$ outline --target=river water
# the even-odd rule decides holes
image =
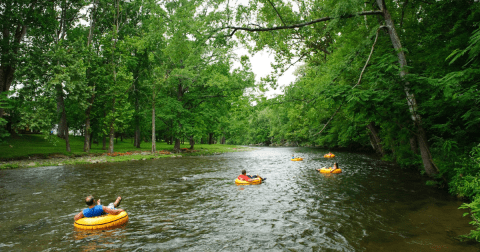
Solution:
[[[265,148],[248,151],[209,156],[174,158],[116,163],[0,170],[0,251],[480,251],[480,245],[460,243],[454,238],[471,230],[470,217],[462,217],[464,210],[457,210],[461,203],[444,191],[428,187],[416,171],[408,171],[366,155],[338,151],[336,159],[344,173],[326,175],[319,173],[314,169],[332,165],[333,159],[322,158],[325,150],[302,148]],[[126,225],[111,230],[84,231],[74,229],[72,217],[85,207],[84,197],[92,193],[106,205],[120,195],[124,196],[120,207],[126,210],[130,218]],[[238,186],[233,182],[243,168],[249,173],[262,175],[268,179],[261,185]],[[302,162],[289,161],[292,154],[305,158]]]

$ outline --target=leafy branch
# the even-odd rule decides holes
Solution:
[[[374,42],[372,46],[371,51],[367,60],[362,70],[358,80],[356,84],[352,87],[352,89],[356,88],[361,82],[362,77],[369,62],[374,51],[374,48],[378,39],[378,36],[380,29],[384,28],[388,28],[385,26],[381,26],[377,29],[376,34],[376,36]],[[314,135],[315,136],[319,134],[324,131],[327,126],[336,115],[345,103],[345,100],[344,100],[337,109],[324,126],[319,132]],[[349,101],[354,98],[352,97]]]

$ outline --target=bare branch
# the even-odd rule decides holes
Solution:
[[[358,85],[360,84],[361,80],[368,63],[369,63],[370,60],[374,50],[374,45],[375,47],[378,38],[378,34],[380,30],[380,29],[384,28],[388,29],[388,27],[384,26],[380,26],[377,30],[375,39],[371,49],[371,51],[367,60],[362,70],[358,81],[356,85],[353,87],[351,88],[353,89]]]
[[[353,89],[359,85],[361,81],[363,74],[370,60],[374,50],[374,47],[376,43],[378,38],[378,34],[381,28],[389,28],[385,26],[380,26],[377,30],[375,40],[372,46],[372,48],[368,58],[365,64],[359,77],[359,79],[356,85],[355,85],[351,88]],[[326,127],[335,116],[343,105],[344,105],[345,101],[343,101],[329,120],[319,132],[314,135],[316,135],[320,134]],[[350,98],[349,102],[351,100]]]
[[[331,117],[320,131],[313,136],[315,136],[319,134],[324,131],[324,130],[326,127],[335,116],[339,111],[343,105],[343,102],[337,109],[333,115]]]
[[[294,62],[290,64],[280,76],[281,76],[293,66],[297,63],[301,61],[304,57],[310,53],[309,51],[305,53],[300,56],[297,61]]]
[[[280,26],[275,27],[261,28],[263,27],[255,28],[244,27],[228,26],[221,29],[231,29],[235,30],[229,35],[232,36],[236,31],[240,30],[252,32],[260,32],[278,30],[293,29],[311,25],[317,23],[331,20],[337,18],[335,17],[324,17],[317,19],[307,22],[297,24]],[[366,11],[354,14],[351,14],[339,17],[340,18],[351,18],[356,16],[365,15],[383,15],[382,11],[377,10],[375,11]]]
[[[277,14],[284,26],[286,26],[286,24],[281,16],[273,4],[270,0],[268,0],[268,1]]]

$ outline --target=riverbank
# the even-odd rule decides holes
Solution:
[[[233,145],[207,144],[196,144],[194,150],[188,149],[191,145],[181,145],[181,153],[173,153],[173,145],[169,145],[165,142],[156,142],[156,153],[151,152],[151,143],[142,143],[140,148],[134,148],[132,139],[123,139],[123,141],[116,141],[114,148],[116,153],[110,154],[98,144],[93,144],[90,153],[83,152],[83,137],[70,137],[71,152],[66,152],[65,142],[54,138],[46,138],[42,135],[25,135],[10,138],[0,145],[0,169],[9,169],[48,166],[53,166],[96,163],[133,161],[164,158],[178,158],[187,156],[208,155],[212,155],[230,152],[251,150],[251,148]]]

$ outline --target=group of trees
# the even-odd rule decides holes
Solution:
[[[259,100],[255,106],[246,105],[244,109],[251,115],[246,118],[239,114],[234,118],[240,122],[249,122],[242,127],[247,134],[231,138],[235,143],[290,143],[331,147],[348,147],[354,149],[372,147],[383,159],[395,161],[404,167],[413,167],[433,178],[429,183],[449,186],[451,193],[474,200],[465,208],[471,208],[475,225],[479,226],[480,194],[477,193],[480,182],[479,108],[480,86],[480,2],[473,0],[441,0],[437,1],[421,0],[386,1],[382,0],[360,1],[252,1],[248,8],[239,9],[239,16],[256,17],[244,22],[237,18],[237,23],[225,27],[233,34],[241,32],[240,38],[257,42],[253,50],[270,49],[276,53],[276,68],[280,74],[298,59],[306,63],[296,70],[297,78],[293,84],[285,88],[284,94],[269,100]],[[263,81],[276,86],[274,74]],[[480,241],[480,231],[472,231],[472,236]]]
[[[242,15],[257,17],[250,24],[226,26],[233,33],[247,31],[238,37],[255,41],[255,50],[267,48],[276,52],[278,71],[284,70],[292,61],[300,59],[306,63],[297,70],[297,81],[286,88],[284,94],[273,99],[260,101],[255,107],[246,108],[253,111],[250,119],[250,136],[235,141],[290,142],[329,146],[360,146],[371,145],[381,156],[388,156],[407,166],[419,160],[428,176],[435,176],[441,173],[441,160],[455,149],[470,150],[476,145],[478,118],[476,101],[475,62],[478,57],[478,25],[480,14],[478,1],[391,1],[387,6],[383,0],[367,1],[346,1],[298,2],[296,12],[292,4],[279,1],[253,1],[249,9],[242,9]],[[274,84],[275,77],[264,80]]]
[[[10,132],[26,128],[48,134],[52,128],[57,127],[57,136],[66,140],[67,151],[70,151],[68,131],[81,131],[85,138],[84,151],[88,152],[93,140],[103,140],[103,146],[113,153],[115,136],[133,136],[137,147],[143,141],[151,139],[155,150],[155,139],[162,138],[174,143],[177,151],[180,147],[180,139],[189,139],[192,149],[196,140],[222,134],[223,118],[231,106],[242,99],[245,89],[254,86],[254,79],[247,63],[234,70],[233,65],[236,56],[231,51],[236,41],[229,41],[215,33],[208,24],[217,22],[216,4],[202,1],[155,1],[135,0],[131,1],[73,0],[36,1],[10,0],[0,4],[2,31],[1,35],[0,84],[1,89],[0,112],[1,137],[5,137]]]
[[[480,58],[480,2],[476,0],[321,0],[252,0],[239,3],[227,0],[114,0],[64,0],[42,1],[7,0],[0,4],[0,20],[2,28],[0,50],[0,139],[10,131],[27,127],[46,132],[58,124],[57,134],[68,142],[68,130],[82,130],[85,137],[84,151],[88,152],[93,139],[110,139],[109,150],[113,152],[115,135],[133,136],[137,147],[145,138],[163,138],[179,149],[181,139],[189,139],[192,149],[196,140],[223,136],[221,141],[236,144],[266,143],[361,148],[371,147],[385,159],[395,161],[405,167],[416,167],[439,183],[448,184],[451,192],[473,199],[472,210],[479,210],[480,199],[477,195],[480,173],[480,150],[478,129],[480,121]],[[297,61],[305,63],[296,70],[296,81],[284,89],[284,94],[271,99],[260,98],[254,101],[243,93],[255,85],[248,58],[241,57],[241,67],[233,69],[233,49],[240,42],[253,52],[266,49],[275,53],[274,73],[257,84],[264,89],[268,84],[276,88],[276,78]]]

